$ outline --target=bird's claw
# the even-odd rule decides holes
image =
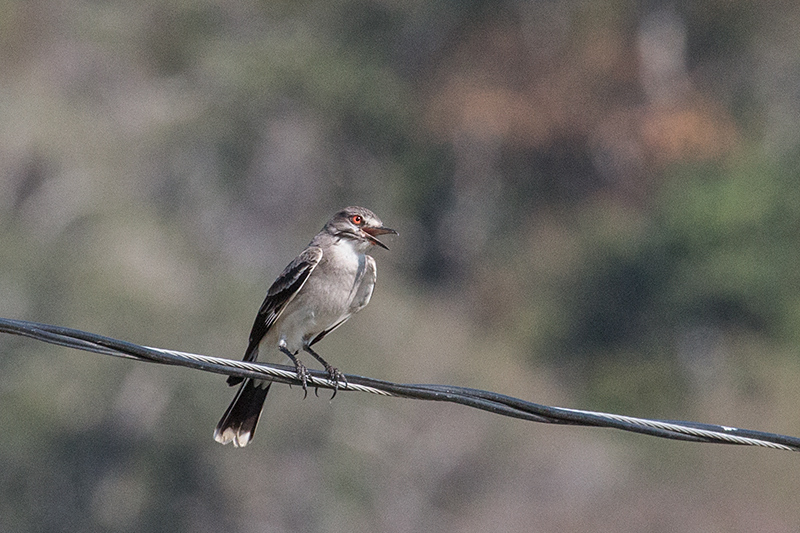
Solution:
[[[297,377],[301,382],[304,393],[304,400],[307,396],[308,392],[308,385],[309,373],[307,367],[301,362],[297,361],[295,364],[296,373]]]
[[[333,367],[329,365],[326,365],[326,370],[328,374],[330,382],[333,382],[333,388],[334,392],[331,398],[332,399],[335,397],[339,389],[340,382],[344,382],[346,388],[348,383],[344,374],[339,371],[338,368]]]

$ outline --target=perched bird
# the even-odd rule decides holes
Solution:
[[[343,375],[323,359],[311,347],[350,318],[370,302],[376,279],[376,260],[365,252],[373,245],[389,250],[377,237],[384,234],[398,234],[395,230],[387,228],[373,212],[361,207],[347,207],[333,216],[307,246],[284,270],[270,287],[253,324],[244,361],[256,361],[260,350],[276,348],[294,363],[298,377],[306,390],[308,371],[296,356],[301,349],[309,353],[324,366],[331,380],[338,383]],[[230,386],[244,382],[215,429],[214,439],[223,444],[232,443],[237,447],[244,447],[252,440],[271,382],[230,376],[227,381]]]

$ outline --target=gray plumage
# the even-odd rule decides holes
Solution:
[[[295,356],[302,349],[310,353],[324,365],[331,378],[338,382],[341,378],[341,373],[321,358],[311,347],[369,303],[376,280],[375,259],[365,253],[371,246],[376,245],[388,249],[376,236],[397,232],[384,226],[380,219],[369,210],[361,207],[348,207],[334,215],[303,251],[284,270],[271,286],[253,324],[244,360],[255,361],[259,352],[277,348],[293,361],[305,388],[306,368]],[[223,444],[232,443],[237,447],[246,446],[252,439],[271,382],[229,377],[228,384],[233,385],[243,382],[236,396],[216,427],[214,439]]]

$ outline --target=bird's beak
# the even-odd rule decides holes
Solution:
[[[383,227],[365,227],[362,231],[367,234],[368,240],[373,244],[381,247],[389,251],[389,248],[375,237],[379,235],[389,234],[393,234],[398,235],[397,231],[389,228]]]

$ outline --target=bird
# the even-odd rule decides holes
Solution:
[[[350,206],[334,214],[303,251],[287,266],[270,287],[254,321],[243,360],[251,362],[256,360],[260,352],[276,348],[292,361],[304,390],[307,391],[308,369],[297,356],[300,350],[307,352],[323,365],[330,379],[337,384],[345,378],[340,371],[322,358],[312,347],[369,303],[376,283],[376,264],[374,258],[366,253],[373,246],[390,249],[376,237],[387,234],[398,235],[395,230],[385,227],[380,219],[370,210],[362,207]],[[215,428],[214,439],[221,444],[233,443],[234,447],[243,447],[252,441],[271,382],[257,379],[228,376],[227,383],[232,386],[242,383],[235,397]]]

